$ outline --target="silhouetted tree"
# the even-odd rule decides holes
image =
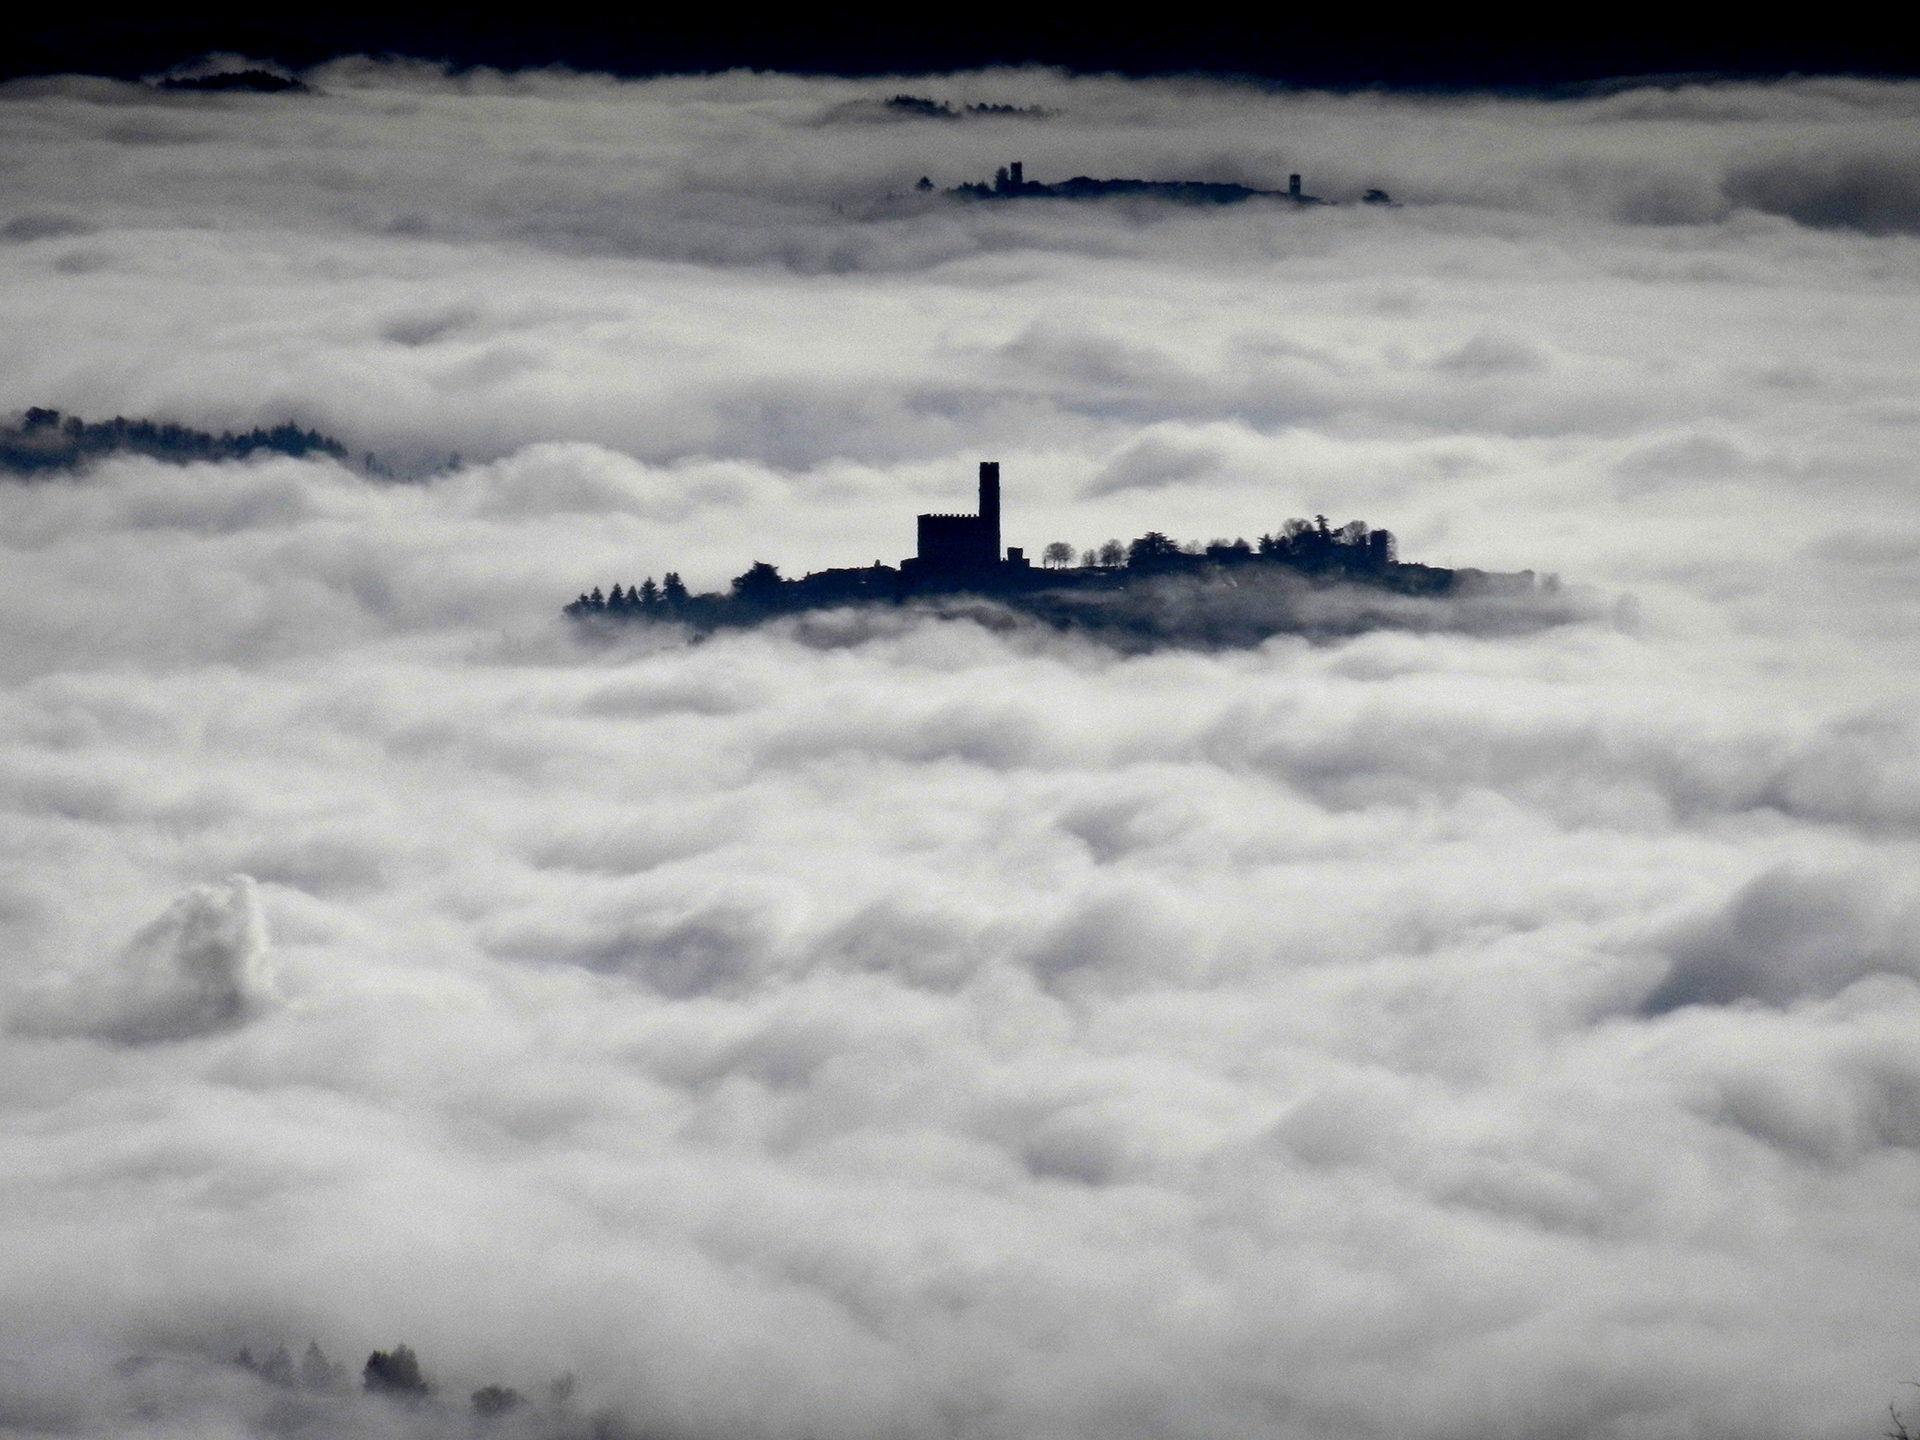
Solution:
[[[1164,564],[1182,552],[1179,545],[1161,532],[1151,531],[1133,541],[1128,549],[1127,560],[1128,567],[1145,569]]]
[[[667,572],[663,584],[663,598],[668,607],[677,609],[688,600],[688,592],[677,572]]]
[[[781,577],[777,567],[765,562],[755,562],[748,571],[734,578],[731,583],[731,590],[735,599],[747,604],[770,605],[779,603],[786,583]]]
[[[415,1353],[403,1343],[389,1352],[376,1351],[371,1354],[363,1370],[363,1389],[369,1393],[409,1399],[421,1398],[430,1393],[431,1387],[422,1375]]]
[[[659,590],[652,577],[648,576],[643,583],[640,590],[640,606],[643,611],[650,611],[658,605],[660,600]]]
[[[1104,543],[1099,549],[1099,564],[1110,567],[1116,567],[1124,563],[1127,557],[1126,547],[1116,538]]]
[[[1056,541],[1048,544],[1043,551],[1043,564],[1051,568],[1063,568],[1071,565],[1074,557],[1074,549],[1069,543]]]

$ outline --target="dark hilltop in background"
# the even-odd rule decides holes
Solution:
[[[270,428],[257,426],[246,432],[225,431],[217,435],[175,422],[117,416],[110,420],[93,422],[49,408],[33,407],[12,425],[0,425],[0,474],[26,480],[46,479],[86,470],[95,463],[117,455],[137,455],[175,465],[246,460],[256,456],[321,457],[350,464],[348,447],[337,438],[286,420]],[[458,452],[398,467],[370,451],[361,455],[356,468],[369,478],[413,482],[461,468]]]
[[[1255,198],[1270,198],[1301,206],[1318,206],[1334,203],[1304,192],[1302,174],[1291,173],[1286,191],[1260,189],[1236,183],[1116,178],[1102,179],[1079,175],[1052,184],[1026,179],[1022,161],[998,168],[991,182],[968,182],[946,191],[947,195],[966,200],[999,201],[1040,199],[1089,200],[1120,196],[1133,196],[1192,204],[1235,204]],[[1381,189],[1368,189],[1361,198],[1364,204],[1391,205],[1390,195]],[[934,189],[931,179],[923,176],[916,187],[923,192]]]
[[[26,476],[77,469],[112,454],[136,454],[177,464],[243,459],[258,453],[300,458],[318,454],[344,461],[348,452],[341,442],[313,430],[304,430],[290,422],[237,434],[231,431],[216,435],[174,423],[122,417],[103,422],[91,422],[47,408],[29,408],[19,423],[0,428],[0,471]]]
[[[1584,608],[1552,577],[1437,567],[1401,561],[1393,534],[1355,520],[1335,529],[1324,516],[1292,520],[1254,542],[1239,539],[1183,544],[1158,531],[1078,553],[1062,541],[1048,544],[1037,566],[1021,547],[1002,547],[1000,466],[990,460],[980,464],[977,513],[918,515],[916,554],[894,565],[826,569],[788,580],[775,564],[759,560],[732,581],[727,592],[691,593],[677,572],[585,593],[563,608],[567,616],[597,632],[631,624],[666,624],[704,634],[819,611],[871,617],[891,609],[965,616],[997,628],[1035,621],[1125,650],[1178,646],[1213,648],[1253,645],[1279,633],[1331,638],[1383,627],[1513,633],[1576,619]]]

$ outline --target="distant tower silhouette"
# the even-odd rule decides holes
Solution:
[[[1017,190],[1023,185],[1023,163],[1015,160],[1010,167],[1010,188]]]
[[[1289,183],[1288,194],[1290,198],[1297,200],[1301,198],[1302,190],[1302,176],[1296,172],[1289,175]]]

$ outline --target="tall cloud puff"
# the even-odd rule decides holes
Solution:
[[[254,879],[236,874],[220,885],[195,886],[173,902],[164,914],[142,928],[110,959],[80,965],[32,994],[23,1008],[22,1024],[41,1033],[85,1035],[133,1046],[212,1035],[240,1026],[264,1012],[276,998],[268,951],[267,926]]]

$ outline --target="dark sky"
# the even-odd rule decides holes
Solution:
[[[1048,15],[970,6],[928,12],[928,7],[789,12],[636,9],[616,18],[566,7],[540,7],[539,17],[505,18],[413,8],[304,6],[254,9],[199,7],[119,13],[41,11],[17,25],[0,55],[0,76],[73,71],[134,77],[214,51],[243,53],[299,68],[348,52],[386,53],[508,68],[561,64],[628,75],[747,67],[848,75],[943,71],[1000,63],[1040,62],[1082,71],[1159,74],[1193,71],[1239,74],[1314,86],[1555,87],[1630,75],[1710,73],[1759,76],[1792,73],[1913,74],[1920,70],[1920,44],[1839,16],[1822,25],[1741,28],[1615,9],[1594,12],[1581,33],[1554,33],[1446,12],[1387,25],[1339,7],[1317,18],[1294,9],[1265,20],[1182,6],[1176,18],[1133,19],[1108,27],[1087,24],[1081,13]]]

